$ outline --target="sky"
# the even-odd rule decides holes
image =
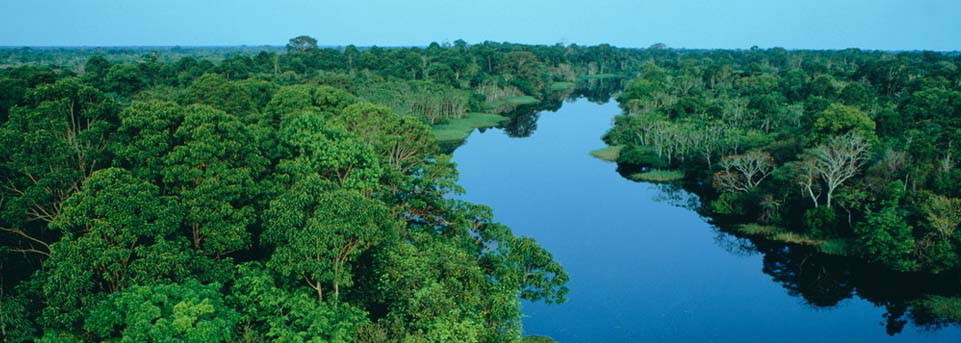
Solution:
[[[233,0],[0,0],[0,46],[150,46],[283,45],[292,37],[304,34],[317,38],[321,45],[408,46],[463,39],[471,44],[488,40],[535,44],[574,43],[584,45],[604,43],[625,47],[646,47],[659,42],[675,48],[717,48],[782,47],[790,49],[834,49],[853,48],[891,50],[961,50],[961,0],[583,0],[577,1],[549,0]]]

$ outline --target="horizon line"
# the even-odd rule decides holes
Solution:
[[[0,45],[1,50],[30,48],[43,49],[112,49],[133,48],[164,49],[183,48],[187,49],[208,48],[272,48],[283,49],[287,45],[273,45],[269,44],[255,45],[241,44],[237,45]],[[961,53],[961,49],[951,50],[917,49],[896,49],[892,50],[854,47],[840,48],[789,48],[778,46],[764,47],[754,46],[747,48],[707,48],[673,47],[668,45],[664,50],[693,50],[708,51],[712,50],[731,51],[745,51],[757,48],[762,50],[781,49],[789,51],[833,51],[856,50],[871,52],[893,52],[897,53],[914,52],[932,52],[949,54],[954,53]],[[424,45],[353,45],[358,48],[427,48],[431,43]],[[583,47],[592,47],[606,44],[614,48],[625,49],[634,49],[641,50],[650,48],[650,46],[644,47],[620,46],[608,43],[588,44],[567,43],[562,46],[576,45]],[[543,46],[550,47],[558,44],[522,43],[505,41],[501,42],[493,41],[485,41],[480,43],[468,43],[468,46],[480,45],[486,42],[532,46]],[[354,44],[344,45],[318,45],[318,48],[343,48]]]

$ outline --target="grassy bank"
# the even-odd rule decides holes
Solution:
[[[533,96],[523,95],[521,96],[514,96],[487,103],[487,108],[494,109],[499,108],[505,106],[516,106],[534,104],[541,102]]]
[[[607,161],[612,162],[616,162],[618,158],[623,147],[621,146],[609,146],[604,148],[598,149],[590,152],[590,155],[596,158]]]
[[[629,178],[636,181],[647,182],[654,182],[661,183],[678,181],[683,179],[685,175],[684,172],[677,170],[652,170],[648,171],[631,174]]]
[[[761,237],[769,240],[793,244],[813,246],[823,253],[833,255],[847,255],[849,244],[847,240],[841,239],[820,239],[811,237],[800,233],[792,232],[780,227],[767,225],[751,224],[741,224],[733,230],[744,235]]]
[[[550,85],[548,89],[555,92],[557,91],[561,91],[573,88],[577,85],[573,82],[555,82]]]
[[[432,132],[436,140],[440,142],[456,142],[467,138],[474,128],[493,127],[509,118],[495,114],[483,113],[469,113],[466,117],[449,121],[447,123],[436,125],[432,127]]]

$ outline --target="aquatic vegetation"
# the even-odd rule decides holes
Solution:
[[[662,183],[678,181],[684,179],[684,172],[679,170],[651,170],[632,174],[628,177],[635,181],[649,182]]]
[[[458,119],[451,120],[443,124],[433,126],[432,131],[433,135],[438,142],[445,142],[460,141],[467,138],[475,128],[493,127],[509,119],[509,118],[496,114],[482,113],[470,113],[465,117]]]
[[[506,106],[515,106],[535,104],[541,101],[536,98],[529,95],[523,95],[519,96],[513,96],[491,102],[486,106],[489,108],[498,108]]]
[[[561,91],[571,89],[575,87],[577,83],[573,82],[555,82],[549,85],[548,90],[551,91]]]
[[[599,159],[610,162],[616,162],[624,146],[609,146],[607,147],[591,151],[590,154],[592,156]]]

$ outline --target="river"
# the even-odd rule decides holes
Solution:
[[[524,303],[524,335],[547,335],[561,343],[669,341],[866,341],[961,341],[961,330],[956,326],[936,328],[912,324],[896,300],[882,307],[875,303],[888,301],[887,283],[897,292],[905,281],[852,277],[852,265],[805,255],[780,246],[759,247],[719,231],[703,217],[678,203],[696,199],[682,191],[625,179],[616,171],[617,165],[590,157],[589,151],[605,146],[600,138],[620,110],[614,101],[567,100],[557,112],[542,112],[532,118],[527,137],[518,137],[517,131],[494,128],[475,132],[453,154],[466,193],[459,198],[492,207],[496,220],[510,226],[517,235],[534,237],[563,264],[571,277],[568,302],[561,304]],[[857,285],[879,283],[874,291]],[[818,273],[803,273],[815,267]]]

